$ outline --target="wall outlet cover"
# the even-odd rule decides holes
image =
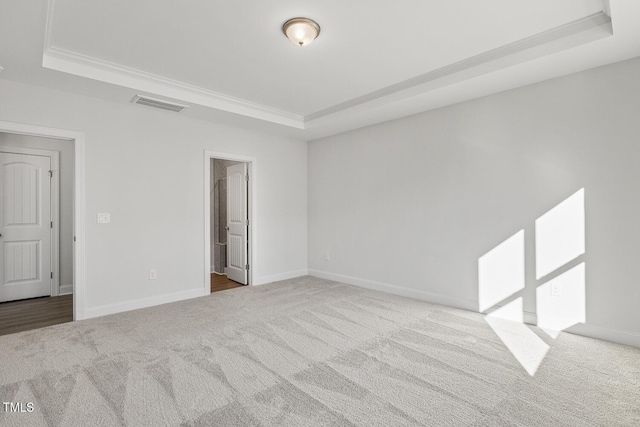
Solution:
[[[98,213],[97,216],[97,223],[102,224],[110,223],[110,213]]]

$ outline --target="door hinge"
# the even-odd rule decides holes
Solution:
[[[246,264],[245,269],[248,270],[249,270],[249,264]]]
[[[249,175],[247,175],[249,174],[245,175],[245,181],[249,181]]]
[[[50,275],[51,279],[53,279],[53,273],[52,271]]]
[[[53,177],[53,170],[49,170],[50,179],[51,178]]]
[[[247,227],[249,225],[249,221],[247,218],[246,223]]]
[[[50,222],[50,228],[53,228],[53,222]]]
[[[74,236],[73,239],[74,242],[76,242],[76,236]]]

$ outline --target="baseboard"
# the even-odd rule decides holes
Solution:
[[[68,284],[64,285],[61,285],[59,288],[59,295],[63,295],[72,294],[73,292],[73,284]]]
[[[299,269],[301,270],[296,270],[278,274],[266,276],[262,276],[256,279],[254,285],[261,285],[283,280],[286,280],[299,277],[308,275],[308,269]]]
[[[471,311],[478,311],[478,302],[470,300],[449,297],[444,295],[427,292],[371,280],[327,272],[318,270],[310,269],[307,273],[312,276],[379,291],[401,296],[417,299],[437,304],[449,306]]]
[[[614,329],[585,323],[581,323],[568,328],[564,332],[601,340],[640,348],[640,334],[634,332]],[[537,325],[537,317],[536,313],[528,312],[524,312],[524,320],[526,324]]]
[[[215,273],[215,268],[214,266],[210,266],[210,273]]]
[[[121,303],[109,304],[92,308],[85,309],[85,313],[84,319],[86,319],[124,312],[179,301],[203,296],[203,289],[201,288],[194,289],[151,297],[127,301]]]
[[[407,288],[376,281],[310,269],[307,273],[312,276],[388,293],[418,299],[437,304],[459,308],[471,311],[478,312],[478,302],[469,300],[457,299],[442,295]],[[640,334],[628,331],[617,330],[589,324],[578,324],[567,329],[564,332],[640,348]],[[524,312],[524,322],[533,325],[537,325],[537,317],[536,313],[528,312]]]
[[[640,334],[629,331],[620,330],[616,330],[595,325],[585,324],[579,324],[569,328],[565,331],[574,334],[616,343],[640,348]]]

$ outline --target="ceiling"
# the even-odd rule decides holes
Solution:
[[[183,115],[294,136],[308,140],[493,93],[582,70],[640,56],[640,2],[633,0],[482,0],[403,0],[399,3],[386,1],[282,0],[277,2],[212,0],[61,0],[41,1],[3,0],[0,6],[0,66],[4,67],[0,77],[125,103],[138,93],[190,106]],[[320,36],[312,45],[301,48],[290,43],[281,32],[282,23],[295,16],[311,17],[323,27]]]

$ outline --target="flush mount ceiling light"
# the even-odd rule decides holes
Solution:
[[[287,38],[293,43],[300,46],[305,46],[313,42],[318,36],[320,32],[320,26],[313,20],[306,18],[299,17],[291,19],[284,23],[282,29]]]

